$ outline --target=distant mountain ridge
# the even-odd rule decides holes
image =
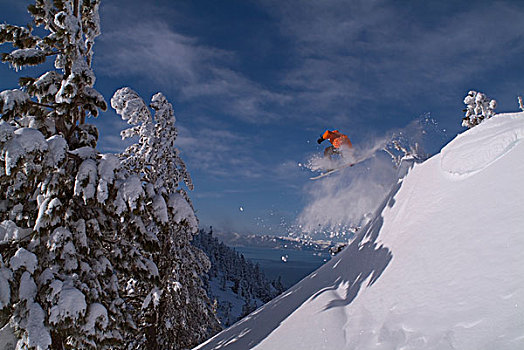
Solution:
[[[338,244],[331,241],[315,240],[307,240],[299,238],[280,236],[245,234],[229,231],[217,231],[213,233],[213,235],[230,247],[256,247],[276,249],[310,250],[313,251],[326,251]]]

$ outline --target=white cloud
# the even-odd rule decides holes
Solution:
[[[139,21],[125,19],[105,30],[100,42],[101,50],[98,71],[109,76],[132,76],[147,80],[147,84],[156,85],[158,89],[165,89],[175,92],[179,101],[185,101],[207,106],[207,109],[217,111],[240,119],[247,122],[262,123],[274,119],[277,115],[272,111],[290,98],[282,94],[271,91],[260,84],[248,78],[235,67],[237,58],[234,52],[202,44],[198,38],[178,33],[162,18],[149,18],[147,16]],[[120,14],[125,18],[126,14]]]
[[[252,153],[253,148],[252,144],[257,141],[252,137],[236,133],[230,130],[206,127],[198,129],[179,128],[179,135],[176,144],[183,152],[182,156],[187,161],[189,166],[192,171],[205,171],[206,174],[212,176],[227,177],[245,179],[252,179],[261,177],[263,166]]]
[[[170,29],[167,23],[160,21],[145,21],[137,23],[127,23],[107,30],[102,37],[102,43],[112,49],[102,52],[102,58],[105,64],[99,68],[106,75],[124,75],[133,74],[149,78],[156,82],[166,86],[192,84],[201,80],[204,68],[213,61],[227,58],[230,54],[225,51],[198,44],[197,39],[177,33]]]
[[[294,67],[282,78],[282,84],[292,89],[296,107],[306,111],[332,115],[342,110],[349,112],[356,107],[369,106],[381,101],[392,105],[418,103],[421,96],[429,100],[432,91],[437,91],[442,99],[457,94],[449,88],[468,90],[470,86],[460,87],[478,77],[489,77],[489,71],[522,54],[524,43],[521,39],[524,29],[521,24],[524,17],[524,7],[505,2],[472,4],[468,7],[439,4],[439,8],[446,5],[446,14],[435,15],[430,3],[420,7],[416,3],[400,5],[393,1],[360,1],[328,0],[320,2],[285,1],[268,0],[263,2],[271,15],[278,21],[281,32],[294,47],[293,53]]]
[[[187,85],[181,89],[183,96],[189,99],[203,97],[211,100],[214,105],[219,107],[228,114],[236,116],[241,116],[244,121],[258,123],[264,123],[275,119],[278,115],[273,111],[286,102],[290,100],[289,96],[265,89],[258,84],[250,80],[237,71],[231,69],[223,66],[210,66],[208,73],[197,82]]]

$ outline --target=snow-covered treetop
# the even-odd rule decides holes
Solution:
[[[494,111],[497,105],[496,101],[488,97],[483,93],[471,90],[468,93],[464,99],[464,104],[466,104],[465,115],[463,119],[462,126],[470,128],[479,124],[482,120],[490,118],[495,115]]]
[[[27,66],[44,63],[48,57],[55,56],[55,71],[46,72],[38,78],[26,77],[20,79],[20,84],[28,94],[11,92],[3,94],[0,100],[0,111],[4,120],[11,120],[17,116],[28,114],[40,120],[50,117],[54,120],[58,115],[61,120],[57,122],[56,131],[65,135],[72,134],[76,124],[83,124],[87,115],[98,116],[98,109],[107,110],[107,105],[102,95],[94,89],[95,77],[91,67],[92,50],[95,38],[100,34],[100,22],[98,12],[99,0],[65,0],[59,1],[37,0],[35,4],[30,5],[28,9],[33,18],[34,24],[43,28],[49,33],[41,37],[33,34],[31,26],[23,27],[6,24],[0,25],[0,44],[11,43],[13,47],[10,53],[2,53],[1,59],[17,70]]]
[[[122,118],[132,125],[136,125],[140,123],[149,123],[152,119],[151,115],[147,106],[141,97],[134,91],[128,87],[124,87],[115,92],[111,100],[111,105]],[[136,135],[131,135],[123,134],[122,137],[125,138]]]
[[[139,137],[138,142],[127,148],[124,153],[127,166],[141,172],[146,180],[152,184],[159,193],[172,193],[178,190],[179,181],[184,181],[187,187],[192,191],[193,185],[185,164],[179,155],[179,151],[174,145],[178,132],[174,124],[175,120],[173,108],[162,93],[155,94],[152,98],[150,106],[154,111],[154,117],[141,97],[134,91],[128,87],[124,87],[116,92],[111,100],[111,105],[122,118],[134,126],[121,132],[122,138]]]

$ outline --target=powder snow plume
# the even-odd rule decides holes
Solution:
[[[324,178],[309,183],[304,187],[305,206],[297,218],[294,234],[308,239],[326,239],[338,241],[346,241],[352,238],[355,232],[372,218],[374,211],[387,195],[392,187],[404,173],[399,167],[402,159],[415,158],[422,160],[428,158],[423,149],[429,149],[432,143],[438,142],[442,144],[445,134],[438,127],[437,122],[428,115],[424,115],[412,122],[404,128],[391,131],[381,137],[368,138],[367,144],[355,145],[351,153],[342,160],[329,161],[318,155],[313,156],[309,159],[307,167],[314,172],[320,169],[332,168],[344,163],[345,159],[364,160],[354,166],[340,171]]]

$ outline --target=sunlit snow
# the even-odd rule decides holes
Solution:
[[[363,228],[347,248],[309,276],[280,296],[195,349],[462,349],[519,349],[524,348],[524,245],[524,143],[524,113],[498,115],[459,135],[438,154],[421,164],[414,164],[407,175],[392,190],[369,225]]]

